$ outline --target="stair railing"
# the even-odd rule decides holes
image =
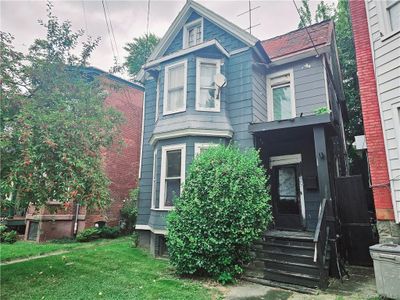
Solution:
[[[327,254],[329,238],[329,227],[327,223],[327,201],[325,197],[322,201],[319,211],[318,220],[313,240],[314,244],[314,262],[318,263],[321,275],[324,274],[324,270],[325,262]]]

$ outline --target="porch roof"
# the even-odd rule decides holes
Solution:
[[[332,124],[331,113],[316,115],[302,116],[290,119],[274,121],[257,123],[253,123],[249,125],[249,133],[255,134],[268,131],[284,129],[296,128],[305,126],[309,126],[327,124]]]

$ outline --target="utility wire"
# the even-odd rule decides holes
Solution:
[[[84,1],[86,0],[81,0],[82,7],[83,11],[84,20],[85,24],[85,33],[87,36],[88,30],[87,19],[86,15],[86,11]]]
[[[319,57],[319,53],[315,45],[310,33],[309,32],[307,26],[304,27],[308,35],[313,47],[315,50],[317,54],[317,57]],[[296,3],[295,0],[292,0],[296,9],[297,12],[300,18],[301,20],[302,18],[300,12]]]
[[[150,12],[150,0],[148,0],[147,9],[147,18],[146,31],[147,37],[149,34],[149,28]]]
[[[113,56],[116,61],[116,57],[114,48],[112,39],[111,34],[110,28],[108,23],[106,10],[104,2],[104,0],[100,1],[102,2],[103,11],[105,20],[108,33],[110,41],[111,47],[111,48],[113,55]]]
[[[113,27],[110,15],[111,15],[109,9],[108,5],[106,0],[104,0],[106,9],[108,14],[108,18],[110,26],[111,32],[113,38],[114,44],[116,51],[117,57],[119,60],[119,54],[118,47],[114,33]]]

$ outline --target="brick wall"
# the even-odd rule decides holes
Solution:
[[[380,113],[375,76],[368,24],[364,0],[354,0],[349,2],[354,38],[357,66],[357,72],[359,81],[362,111],[365,131],[373,194],[377,219],[380,220],[394,220],[394,213],[391,198],[388,169]]]
[[[107,176],[111,182],[110,191],[112,202],[110,207],[105,213],[93,212],[89,211],[86,217],[86,227],[90,227],[99,221],[106,221],[108,226],[117,226],[120,218],[120,210],[123,204],[123,200],[127,198],[129,191],[138,186],[138,176],[140,155],[141,131],[143,96],[143,92],[130,86],[118,84],[108,79],[102,78],[102,82],[108,94],[104,105],[112,107],[119,111],[123,114],[124,122],[120,129],[120,135],[115,140],[117,141],[111,149],[103,152],[104,158],[104,165]]]
[[[112,200],[110,207],[104,212],[86,209],[85,207],[80,207],[78,217],[78,231],[94,226],[96,222],[102,221],[106,222],[108,226],[119,226],[120,212],[123,204],[123,200],[127,198],[129,191],[138,185],[138,176],[140,155],[142,112],[143,98],[144,92],[126,84],[120,84],[115,81],[105,78],[99,77],[107,93],[105,105],[114,108],[122,113],[124,121],[120,129],[120,134],[115,138],[116,143],[109,151],[103,151],[105,173],[111,182],[110,187],[110,192]],[[74,203],[63,205],[55,202],[47,207],[37,209],[33,206],[30,206],[26,215],[26,224],[25,239],[28,239],[29,229],[31,222],[39,222],[39,226],[38,235],[36,240],[40,242],[48,240],[73,236],[75,217]]]

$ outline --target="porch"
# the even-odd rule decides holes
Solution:
[[[328,282],[330,258],[335,258],[335,253],[331,253],[330,241],[334,243],[335,229],[335,221],[333,209],[334,196],[334,178],[344,171],[345,167],[337,140],[338,134],[329,114],[300,117],[288,120],[269,122],[249,125],[249,129],[254,136],[256,148],[260,149],[260,156],[269,176],[274,222],[270,229],[264,234],[263,238],[254,245],[254,252],[255,260],[248,274],[256,278],[315,288],[325,288]]]

